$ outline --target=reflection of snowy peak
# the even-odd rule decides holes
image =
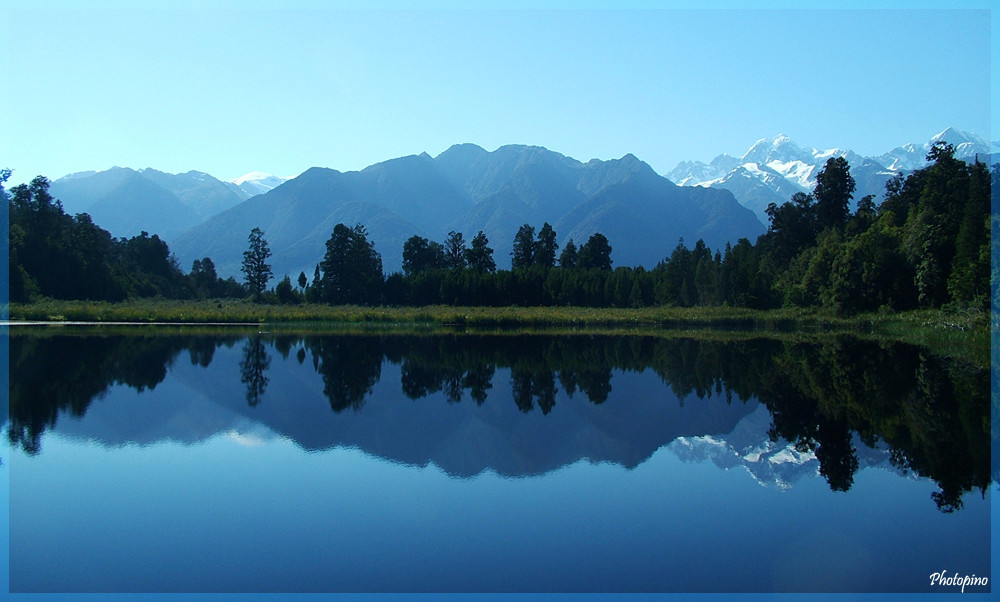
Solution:
[[[770,412],[762,405],[742,420],[730,434],[722,436],[679,437],[667,447],[683,461],[702,462],[707,460],[724,469],[744,467],[759,484],[766,486],[772,485],[782,489],[790,488],[792,484],[805,475],[814,475],[818,473],[818,463],[811,452],[803,453],[797,452],[793,445],[783,440],[771,442],[767,436],[770,425]]]
[[[765,211],[769,203],[784,204],[795,192],[811,192],[816,184],[816,177],[829,158],[844,157],[848,161],[857,186],[854,196],[854,203],[870,194],[875,196],[876,203],[882,199],[886,182],[897,173],[915,170],[927,166],[926,155],[935,143],[942,140],[955,146],[957,158],[972,162],[977,156],[985,160],[991,149],[989,144],[973,134],[949,128],[938,134],[924,144],[906,144],[874,158],[864,157],[850,150],[837,148],[824,150],[800,147],[786,135],[759,139],[739,159],[725,154],[719,155],[708,164],[698,161],[684,161],[667,174],[667,178],[682,186],[698,186],[718,188],[730,191],[742,205],[752,210],[765,225],[770,223]]]
[[[768,434],[771,421],[770,414],[766,407],[761,405],[754,412],[742,419],[729,435],[714,436],[678,437],[666,447],[684,462],[699,462],[710,461],[717,466],[727,470],[742,466],[761,486],[772,486],[782,489],[790,489],[801,477],[819,475],[819,463],[813,451],[799,452],[792,443],[785,440],[771,441]],[[867,447],[855,433],[853,440],[853,445],[859,461],[859,468],[876,467],[898,472],[890,463],[888,449]]]

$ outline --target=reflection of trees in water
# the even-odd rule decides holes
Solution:
[[[401,390],[413,400],[440,393],[448,403],[459,403],[467,396],[479,404],[485,403],[498,368],[509,368],[513,401],[525,413],[538,406],[544,415],[554,411],[559,387],[571,397],[579,393],[595,405],[610,399],[613,372],[653,370],[678,397],[724,395],[728,402],[757,398],[771,411],[770,439],[790,441],[799,451],[813,451],[832,490],[850,490],[859,465],[853,433],[867,446],[889,445],[894,466],[934,479],[940,488],[933,498],[943,512],[959,509],[965,493],[990,484],[990,423],[987,396],[989,372],[903,344],[875,344],[847,336],[813,344],[761,339],[725,342],[638,336],[453,335],[449,336],[262,336],[244,339],[240,372],[250,406],[257,404],[269,384],[270,346],[282,357],[304,364],[309,356],[333,411],[360,410],[380,377],[384,358],[401,366]],[[30,453],[37,453],[41,432],[54,425],[60,410],[79,416],[114,383],[142,390],[156,387],[179,352],[187,348],[192,365],[209,366],[219,344],[233,344],[238,338],[167,336],[15,336],[10,338],[10,441]]]
[[[988,372],[933,355],[917,347],[903,344],[877,344],[845,336],[821,343],[788,343],[772,339],[725,341],[606,336],[526,336],[394,339],[388,357],[403,366],[403,390],[413,399],[444,391],[447,400],[457,402],[475,370],[492,375],[496,367],[509,367],[514,403],[525,413],[537,405],[545,415],[554,409],[558,383],[570,397],[580,390],[594,404],[609,399],[612,372],[653,369],[680,399],[693,395],[702,398],[724,394],[727,400],[757,398],[772,412],[771,438],[789,440],[798,450],[814,452],[820,472],[834,491],[849,491],[860,464],[853,442],[853,432],[869,447],[889,444],[894,465],[934,479],[941,489],[933,498],[943,512],[961,508],[961,496],[974,489],[985,490],[990,480],[990,446],[986,394]]]
[[[466,393],[480,405],[487,399],[487,391],[492,389],[492,379],[495,373],[496,353],[494,348],[479,337],[437,336],[433,337],[395,337],[384,339],[383,346],[387,359],[401,366],[401,386],[405,395],[411,399],[420,399],[439,392],[443,393],[448,403],[461,402]]]
[[[511,374],[513,396],[516,404],[522,412],[530,412],[534,407],[536,401],[543,414],[548,414],[555,405],[555,397],[558,391],[553,372],[545,370],[518,370],[512,369]]]
[[[266,374],[272,360],[259,335],[247,339],[244,346],[240,363],[240,380],[246,387],[246,399],[250,407],[256,407],[266,390],[269,380]]]
[[[792,345],[774,359],[776,369],[757,394],[772,413],[771,438],[782,437],[803,448],[815,449],[822,471],[833,489],[846,490],[851,486],[858,462],[850,442],[852,430],[870,448],[883,441],[893,450],[891,456],[894,466],[933,478],[941,489],[933,498],[942,511],[949,512],[961,507],[961,496],[976,488],[984,492],[990,481],[990,439],[987,415],[987,372],[930,354],[917,347],[900,344],[881,346],[845,336],[823,345]]]
[[[202,339],[182,337],[135,336],[9,336],[10,364],[9,401],[11,424],[7,433],[11,442],[31,455],[40,452],[40,438],[45,429],[54,427],[60,411],[82,417],[92,401],[103,396],[112,385],[121,384],[141,391],[154,389],[165,377],[169,367],[181,350],[190,349],[192,364],[208,365],[212,358],[206,346],[210,342],[213,351],[218,342],[216,338]]]
[[[323,393],[329,399],[331,407],[337,413],[349,408],[360,410],[366,398],[380,378],[383,355],[379,338],[360,336],[319,336],[306,338],[306,347],[312,351],[314,368],[320,375],[324,385]]]

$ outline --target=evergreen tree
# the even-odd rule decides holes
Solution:
[[[954,147],[939,141],[926,157],[934,163],[919,171],[916,204],[910,209],[905,226],[904,246],[908,261],[914,266],[917,300],[922,307],[938,307],[948,300],[948,280],[955,251],[955,238],[963,216],[968,192],[968,172],[964,163],[954,158]]]
[[[962,209],[962,217],[956,228],[954,254],[947,284],[949,299],[953,302],[965,305],[975,305],[985,307],[988,293],[989,281],[990,229],[988,212],[991,200],[990,177],[985,165],[977,161],[968,171],[966,201]]]
[[[461,232],[450,231],[445,242],[443,249],[444,267],[451,270],[461,270],[466,268],[466,249],[463,236]]]
[[[360,223],[351,229],[342,223],[336,225],[330,238],[326,244],[327,249],[323,262],[319,265],[322,272],[322,299],[331,304],[376,304],[381,300],[382,288],[384,280],[381,257],[367,237],[367,230]]]
[[[848,223],[846,232],[848,237],[857,235],[864,232],[870,228],[876,220],[878,213],[874,200],[874,195],[867,195],[859,201],[856,212],[850,219]]]
[[[286,275],[284,277],[275,288],[275,293],[280,304],[291,304],[298,303],[300,300],[293,287],[290,276]]]
[[[535,232],[534,228],[527,224],[523,224],[518,230],[513,241],[513,249],[511,253],[512,261],[512,269],[515,270],[526,268],[532,265],[534,254],[534,236]]]
[[[559,258],[559,263],[560,267],[570,269],[576,268],[578,260],[577,248],[573,240],[571,239],[567,241],[567,242]]]
[[[803,193],[797,193],[792,196],[790,201],[778,206],[773,203],[767,207],[766,212],[770,220],[770,225],[764,240],[779,267],[787,266],[793,259],[806,248],[814,244],[819,229],[814,196]]]
[[[556,234],[550,224],[546,222],[538,233],[537,239],[533,245],[533,251],[532,264],[545,267],[554,267],[556,258],[556,252],[559,246],[556,241]]]
[[[323,298],[323,283],[319,264],[317,264],[314,269],[314,273],[312,282],[306,293],[306,298],[308,302],[315,303],[321,302]]]
[[[272,254],[262,231],[259,227],[254,227],[248,238],[248,248],[243,255],[242,271],[245,277],[246,286],[256,299],[260,299],[272,275],[271,266],[267,261]]]
[[[402,265],[405,275],[413,275],[432,270],[441,269],[446,266],[446,260],[444,248],[441,244],[416,235],[413,235],[403,245]]]
[[[578,267],[585,269],[590,269],[611,270],[612,261],[610,257],[612,248],[608,240],[603,234],[595,233],[588,240],[579,250],[577,257]]]
[[[200,260],[194,260],[189,275],[194,293],[197,297],[204,298],[214,297],[219,295],[219,280],[214,263],[208,256]]]
[[[492,273],[496,271],[496,266],[493,256],[493,249],[489,247],[489,241],[483,231],[479,231],[472,241],[470,249],[466,250],[466,263],[469,268],[477,272],[484,273]]]
[[[850,203],[855,187],[855,181],[850,174],[849,164],[845,158],[841,157],[829,158],[824,167],[817,175],[817,183],[813,193],[815,200],[815,210],[819,229],[832,228],[843,229],[849,215]]]

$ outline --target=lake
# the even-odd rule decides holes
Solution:
[[[991,472],[990,371],[924,348],[844,336],[680,335],[668,331],[600,333],[328,330],[318,333],[238,327],[9,327],[10,398],[3,466],[10,474],[10,590],[18,592],[959,592],[960,586],[931,580],[932,574],[976,578],[965,592],[989,591]]]

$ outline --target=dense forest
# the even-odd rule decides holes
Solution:
[[[250,234],[243,264],[244,283],[218,277],[210,257],[195,262],[185,275],[165,244],[156,234],[114,239],[84,214],[69,217],[49,192],[44,176],[2,192],[9,205],[10,299],[17,302],[42,297],[117,301],[135,297],[204,298],[251,296],[261,302],[384,305],[428,305],[645,307],[650,305],[695,306],[725,305],[765,309],[787,306],[819,307],[842,314],[946,307],[996,308],[1000,298],[991,282],[991,234],[1000,229],[1000,217],[991,214],[991,186],[998,182],[998,169],[955,159],[953,146],[940,142],[928,153],[928,167],[891,179],[880,204],[871,195],[859,200],[851,213],[855,183],[845,158],[830,158],[819,175],[812,194],[799,193],[783,204],[768,206],[769,229],[753,243],[745,238],[714,252],[699,239],[690,249],[682,239],[654,269],[611,265],[612,242],[598,232],[580,245],[570,239],[560,250],[552,225],[523,225],[514,237],[510,270],[498,270],[487,237],[480,231],[467,246],[462,233],[452,232],[442,244],[414,235],[403,246],[403,273],[383,274],[381,257],[363,226],[337,225],[326,244],[326,254],[311,276],[300,273],[295,283],[287,274],[270,290],[269,250],[264,232],[256,228]]]

